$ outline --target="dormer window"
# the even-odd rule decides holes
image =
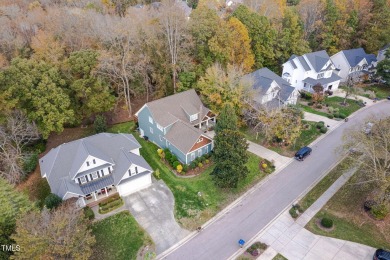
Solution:
[[[324,73],[319,73],[317,77],[317,79],[325,78],[324,77]]]
[[[87,182],[86,177],[87,176],[83,176],[79,178],[80,183],[83,184]]]
[[[93,164],[96,164],[96,162],[94,158],[93,160]]]
[[[198,114],[194,114],[190,116],[190,120],[191,122],[198,119]]]
[[[88,160],[86,163],[88,168],[90,165]]]

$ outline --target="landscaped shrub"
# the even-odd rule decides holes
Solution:
[[[253,256],[258,256],[260,252],[260,251],[264,251],[266,250],[268,246],[265,244],[260,242],[256,242],[250,246],[246,251],[247,252]]]
[[[172,167],[174,163],[174,162],[178,161],[178,158],[174,155],[173,154],[169,161],[171,165]]]
[[[205,162],[207,164],[210,162],[209,159],[206,159]]]
[[[176,166],[176,169],[178,173],[181,173],[183,170],[183,166],[180,164]]]
[[[290,214],[293,219],[294,217],[294,219],[298,217],[298,214],[295,208],[296,207],[292,207],[289,211]]]
[[[328,114],[328,118],[331,119],[335,118],[334,117],[333,114]]]
[[[379,220],[383,220],[389,213],[389,208],[384,204],[379,204],[372,206],[371,211],[372,215],[377,219]]]
[[[326,228],[332,228],[333,226],[333,220],[329,218],[324,217],[324,218],[321,219],[321,226],[325,227]]]
[[[333,116],[336,118],[340,118],[340,114],[337,112],[338,113],[334,113]]]
[[[326,133],[328,129],[326,128],[328,127],[323,126],[322,128],[321,126],[320,132],[322,133]]]
[[[55,194],[51,193],[46,197],[44,202],[46,207],[49,209],[53,209],[58,207],[61,204],[62,200],[60,197]]]
[[[194,160],[192,163],[191,161],[190,167],[191,169],[195,169],[197,166],[197,164]]]
[[[332,114],[334,113],[334,108],[331,106],[328,107],[328,112]]]
[[[205,163],[204,162],[206,159],[204,155],[203,154],[200,158],[199,156],[199,160],[201,163]]]
[[[181,164],[180,163],[179,161],[174,161],[172,164],[173,168],[176,169],[177,169],[177,166]]]
[[[169,162],[173,155],[172,154],[168,149],[164,149],[165,159]]]
[[[322,121],[320,121],[316,123],[316,128],[319,129],[320,129],[325,126],[325,123]]]
[[[199,169],[200,168],[204,167],[203,166],[203,165],[200,161],[198,164]]]
[[[100,214],[104,214],[109,212],[122,206],[124,203],[122,199],[123,198],[120,198],[116,200],[108,203],[102,206],[101,207],[99,203],[99,212]]]
[[[346,118],[346,115],[341,113],[339,113],[339,118],[344,119]]]
[[[265,169],[269,166],[265,163],[264,163],[260,166],[264,169]]]
[[[312,106],[314,103],[312,102],[308,102],[308,106]]]
[[[84,208],[84,214],[87,219],[92,220],[95,218],[95,215],[93,211],[90,207],[89,208],[88,206]]]
[[[316,107],[318,109],[322,109],[322,105],[321,104],[317,104]]]
[[[156,169],[153,173],[153,174],[156,179],[160,179],[160,173],[159,169]]]
[[[30,173],[34,171],[37,165],[38,161],[38,153],[34,153],[26,157],[23,162],[23,170],[25,174],[26,174]]]
[[[119,199],[120,197],[118,193],[115,194],[111,196],[106,199],[102,200],[99,204],[100,208],[101,207],[111,202]]]
[[[207,159],[209,159],[211,155],[212,154],[208,153],[203,156]]]
[[[189,168],[190,167],[186,164],[184,164],[183,167],[183,172],[187,172]]]
[[[164,149],[158,149],[157,152],[160,158],[163,159],[165,158],[165,154],[163,150]]]

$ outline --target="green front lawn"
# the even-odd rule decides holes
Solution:
[[[300,205],[303,210],[305,210],[311,206],[333,183],[347,170],[350,169],[352,160],[347,158],[343,160],[324,177],[324,178],[301,199],[298,204]]]
[[[376,221],[363,210],[363,204],[367,197],[373,190],[372,184],[360,185],[355,184],[359,181],[360,175],[365,173],[363,172],[357,172],[352,177],[328,202],[315,216],[306,226],[307,229],[316,234],[338,238],[368,245],[377,248],[385,248],[390,249],[390,222],[388,218],[383,221]],[[317,219],[321,219],[323,217],[331,218],[334,222],[334,229],[331,231],[325,231],[319,228],[316,223]]]
[[[286,147],[281,145],[277,143],[267,143],[263,135],[260,132],[257,136],[250,128],[244,127],[239,130],[245,135],[248,140],[261,145],[282,155],[287,156],[293,156],[296,151],[300,148],[308,145],[319,137],[321,133],[316,127],[316,122],[307,121],[303,120],[301,125],[308,125],[307,129],[303,128],[300,135],[296,140],[295,143],[290,145]]]
[[[298,104],[299,107],[304,111],[310,113],[316,114],[321,116],[328,117],[329,113],[324,112],[316,110],[315,108],[301,104]]]
[[[152,241],[145,231],[141,228],[128,211],[124,211],[93,224],[92,227],[92,232],[96,239],[96,243],[93,248],[93,254],[90,259],[117,259],[121,260],[130,259],[137,259],[137,253],[141,247],[148,245],[152,245]]]
[[[262,159],[249,152],[249,159],[247,166],[250,171],[246,179],[239,181],[237,189],[229,190],[220,189],[215,186],[210,175],[214,166],[205,169],[203,173],[198,176],[190,178],[180,178],[173,174],[170,170],[161,160],[157,153],[158,147],[154,144],[143,139],[136,133],[130,131],[133,123],[124,123],[115,126],[108,131],[117,133],[120,132],[132,133],[141,145],[140,153],[155,171],[158,169],[160,173],[160,177],[171,190],[175,199],[175,216],[178,222],[184,227],[188,229],[194,229],[208,220],[229,203],[240,196],[244,192],[267,175],[264,171],[259,171],[259,164]]]
[[[288,259],[279,253],[271,260],[286,260]]]
[[[347,116],[348,116],[354,112],[361,108],[357,103],[356,101],[351,99],[347,99],[346,101],[348,105],[347,106],[343,106],[342,104],[344,100],[344,98],[335,96],[336,97],[330,97],[326,99],[325,100],[324,102],[330,106],[339,109],[339,113],[343,114]]]
[[[384,99],[390,96],[390,86],[382,85],[375,85],[364,88],[375,92],[377,98],[382,99]]]

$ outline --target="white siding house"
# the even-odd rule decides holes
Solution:
[[[312,92],[312,87],[317,84],[321,84],[324,88],[324,90],[333,90],[338,89],[339,84],[341,78],[337,74],[337,70],[325,50],[316,52],[305,54],[301,56],[292,55],[288,61],[283,64],[282,78],[291,84],[292,86],[298,90],[303,90],[307,91]]]

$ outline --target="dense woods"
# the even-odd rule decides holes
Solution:
[[[371,54],[390,41],[390,0],[303,0],[297,1],[247,0],[241,5],[227,6],[224,2],[208,1],[191,1],[192,12],[184,2],[172,0],[152,3],[123,0],[5,0],[0,2],[0,105],[1,121],[5,125],[15,112],[19,113],[19,118],[27,118],[30,124],[37,128],[41,137],[46,140],[52,132],[61,132],[66,126],[77,126],[116,106],[127,111],[129,118],[134,114],[133,100],[141,99],[148,101],[191,88],[197,89],[203,96],[205,103],[217,112],[221,110],[224,103],[230,103],[239,116],[250,94],[246,83],[240,82],[240,76],[266,66],[278,74],[281,70],[281,65],[293,54],[300,55],[306,52],[325,49],[331,55],[341,50],[362,46]],[[12,165],[20,164],[22,153],[4,153],[2,148],[0,157],[2,161],[14,161]],[[4,128],[2,132],[2,140],[8,140],[9,131]],[[13,176],[12,183],[17,183],[20,179]],[[0,169],[3,174],[10,169]],[[5,142],[9,148],[15,145]]]

